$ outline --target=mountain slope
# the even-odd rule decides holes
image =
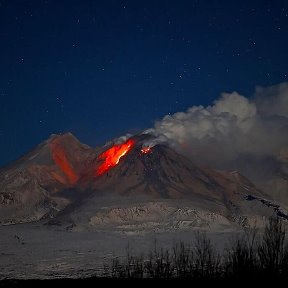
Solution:
[[[93,226],[98,227],[101,223],[109,227],[115,225],[123,228],[124,222],[126,226],[133,227],[137,224],[147,227],[149,221],[160,226],[168,219],[170,224],[174,227],[175,213],[180,209],[177,227],[182,220],[191,222],[207,223],[212,219],[222,219],[221,222],[236,222],[243,226],[249,218],[268,216],[276,212],[275,207],[269,206],[269,200],[262,202],[260,201],[269,197],[256,188],[251,182],[236,171],[220,171],[196,166],[188,159],[166,146],[162,145],[156,145],[147,152],[143,152],[143,144],[147,140],[145,136],[137,136],[133,138],[135,144],[129,152],[120,159],[118,165],[107,171],[99,177],[96,172],[100,164],[96,159],[93,168],[89,167],[89,171],[78,183],[78,189],[90,191],[89,195],[80,201],[73,204],[59,214],[55,222],[79,226]],[[140,220],[139,213],[143,216]],[[201,219],[200,214],[205,215]],[[190,216],[187,219],[187,212]],[[206,215],[210,220],[205,219]]]
[[[124,209],[119,215],[128,221],[137,221],[137,212],[144,210],[148,216],[154,215],[156,223],[160,219],[174,219],[173,213],[179,208],[183,217],[188,214],[193,218],[198,212],[202,215],[214,215],[226,221],[241,222],[243,217],[266,216],[274,212],[286,218],[286,212],[276,205],[272,203],[264,193],[256,188],[251,182],[236,171],[218,171],[210,168],[197,166],[188,159],[167,146],[158,144],[152,147],[146,145],[154,137],[147,135],[136,135],[121,143],[115,144],[111,142],[97,149],[92,148],[79,142],[71,133],[60,135],[54,135],[26,155],[0,171],[0,222],[4,224],[35,221],[45,218],[54,218],[55,222],[96,224],[104,217],[109,224],[109,215],[114,219],[114,209]],[[108,215],[102,215],[103,207],[111,207],[106,211]],[[163,210],[155,214],[155,206]],[[197,213],[187,212],[196,208]],[[146,215],[142,220],[151,219]],[[111,202],[111,197],[117,200]]]
[[[5,223],[22,222],[27,222],[37,220],[48,214],[61,210],[70,203],[69,198],[58,196],[60,192],[72,187],[78,181],[81,169],[90,158],[94,158],[95,151],[86,145],[81,144],[71,133],[60,135],[51,135],[50,138],[39,145],[32,151],[7,167],[0,170],[0,221]]]

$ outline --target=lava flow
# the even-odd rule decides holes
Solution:
[[[121,144],[115,145],[98,156],[98,159],[103,160],[103,162],[98,168],[96,172],[97,176],[101,175],[108,171],[111,168],[115,166],[119,163],[120,158],[127,154],[131,149],[135,143],[135,141],[131,139],[128,139],[127,141]]]
[[[145,154],[147,154],[151,152],[151,148],[149,147],[142,147],[141,152]]]
[[[71,184],[75,184],[78,180],[79,177],[77,175],[74,170],[72,166],[69,162],[64,149],[61,147],[57,141],[55,141],[50,144],[52,155],[52,157],[54,161],[61,170],[66,176]]]

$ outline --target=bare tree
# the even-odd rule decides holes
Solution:
[[[193,276],[192,275],[193,267],[193,261],[194,257],[193,252],[190,247],[191,246],[185,246],[184,242],[180,242],[178,246],[177,243],[173,248],[173,262],[175,267],[176,277],[184,278]]]
[[[143,255],[138,257],[132,256],[128,245],[126,257],[121,263],[119,258],[112,258],[112,265],[110,269],[106,265],[103,277],[124,278],[204,278],[237,277],[273,276],[277,276],[288,277],[288,245],[285,241],[286,235],[283,222],[278,218],[270,218],[265,230],[261,241],[256,241],[258,235],[255,226],[247,230],[242,237],[235,240],[228,249],[226,256],[220,256],[205,233],[197,233],[193,245],[187,245],[182,242],[173,246],[172,253],[169,249],[157,248],[156,241],[154,250],[149,253],[146,261]]]
[[[242,237],[235,240],[227,250],[228,250],[224,261],[225,265],[224,269],[227,276],[240,277],[242,276],[253,275],[258,272],[258,262],[256,242],[257,230],[255,225],[251,229],[247,229]]]
[[[217,276],[219,272],[220,264],[220,257],[216,252],[212,244],[210,239],[208,238],[207,237],[206,233],[197,233],[196,236],[195,243],[194,262],[195,268],[194,273],[196,277],[204,277],[208,278]]]
[[[270,217],[267,225],[266,225],[262,241],[258,247],[258,252],[261,268],[265,271],[266,275],[271,275],[281,274],[287,260],[287,249],[285,246],[285,238],[286,234],[284,226],[281,219],[278,217]]]

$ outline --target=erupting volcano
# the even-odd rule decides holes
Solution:
[[[139,208],[138,200],[154,202],[169,202],[174,208],[181,202],[188,207],[190,212],[181,216],[183,221],[189,220],[194,225],[199,219],[195,222],[193,209],[206,212],[213,213],[230,221],[239,221],[244,217],[261,217],[274,211],[283,217],[288,217],[277,205],[272,203],[264,193],[256,188],[249,180],[234,171],[220,171],[210,168],[197,166],[189,159],[175,151],[166,144],[158,144],[151,147],[146,143],[154,143],[154,136],[145,134],[137,134],[120,144],[113,144],[95,149],[81,143],[70,133],[62,135],[52,135],[32,151],[11,165],[0,171],[0,223],[19,223],[50,219],[70,225],[71,221],[77,225],[96,225],[108,222],[108,226],[119,218],[121,223],[126,223],[129,214],[133,223],[145,212],[144,224],[150,227],[146,220],[156,221],[166,219],[169,211],[172,221],[179,219],[166,207],[157,207],[152,211],[148,208]],[[137,209],[122,215],[120,210],[114,211],[106,220],[101,220],[102,206],[110,205],[110,200],[115,198],[117,203],[122,201],[135,205]]]
[[[133,146],[135,144],[135,140],[129,139],[127,141],[121,144],[115,145],[98,156],[98,160],[103,160],[103,162],[98,168],[95,175],[99,176],[103,174],[109,170],[111,168],[115,166],[119,163],[120,158],[127,154]]]

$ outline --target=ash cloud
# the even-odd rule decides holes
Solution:
[[[236,92],[230,93],[222,93],[220,98],[214,101],[213,105],[205,107],[201,106],[190,107],[187,111],[165,116],[161,121],[157,121],[154,128],[145,132],[157,136],[151,146],[158,142],[166,142],[179,152],[188,156],[199,165],[206,165],[220,169],[236,169],[267,191],[272,184],[276,194],[281,195],[285,192],[275,188],[275,179],[287,168],[288,158],[288,82],[268,87],[256,87],[254,96],[250,99]],[[286,199],[288,185],[282,181],[286,191]]]

